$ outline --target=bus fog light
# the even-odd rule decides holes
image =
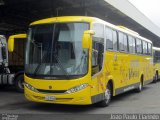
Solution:
[[[72,93],[73,93],[81,90],[87,87],[89,85],[86,83],[84,84],[82,84],[78,86],[72,88],[66,91],[65,93],[69,93],[67,94]]]

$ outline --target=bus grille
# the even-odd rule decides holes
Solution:
[[[67,91],[65,90],[48,90],[36,89],[40,92],[45,93],[58,93],[56,94],[61,93],[65,93]]]
[[[53,101],[56,102],[64,102],[72,100],[74,98],[57,98]],[[45,100],[45,97],[35,96],[33,97],[40,100]]]

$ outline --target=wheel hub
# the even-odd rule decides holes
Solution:
[[[105,94],[105,99],[107,103],[109,101],[111,97],[111,93],[109,89],[106,89]]]

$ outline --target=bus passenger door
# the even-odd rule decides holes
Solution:
[[[92,96],[100,93],[103,93],[105,89],[105,85],[103,73],[103,60],[104,50],[104,46],[102,42],[98,42],[93,40],[92,56],[92,78],[91,83],[93,87],[91,91],[91,94]]]
[[[103,24],[94,24],[93,29],[95,31],[95,35],[93,36],[92,43],[92,56],[91,61],[92,65],[91,72],[92,76],[91,85],[92,86],[91,91],[91,95],[94,100],[94,101],[91,102],[95,102],[99,101],[100,96],[99,98],[100,93],[103,93],[105,89],[105,85],[103,73],[103,67],[104,51],[104,40],[103,31],[104,27]]]

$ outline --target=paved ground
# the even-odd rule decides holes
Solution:
[[[62,105],[44,104],[28,102],[21,93],[16,93],[13,88],[8,87],[4,89],[5,88],[0,88],[0,114],[3,113],[23,114],[66,114],[71,113],[71,114],[75,113],[84,114],[99,114],[118,113],[160,113],[160,82],[159,82],[155,84],[153,83],[148,85],[144,87],[143,91],[140,93],[136,93],[135,91],[131,91],[127,93],[114,97],[109,107],[104,108],[100,108],[92,105],[93,106],[82,106]]]

